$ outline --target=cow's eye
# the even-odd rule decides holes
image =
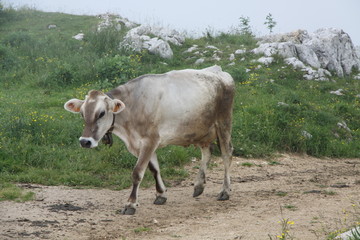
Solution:
[[[105,111],[102,111],[99,115],[98,119],[99,117],[99,119],[103,117],[105,115]]]

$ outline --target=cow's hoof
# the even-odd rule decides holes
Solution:
[[[157,196],[153,203],[156,205],[162,205],[166,203],[167,199],[166,197],[161,196]]]
[[[218,196],[217,199],[218,201],[222,201],[229,200],[230,196],[229,195],[226,191],[222,191]]]
[[[204,190],[204,186],[200,185],[194,187],[193,197],[197,197],[201,195],[202,194]]]
[[[136,211],[136,209],[132,207],[126,207],[120,210],[118,210],[118,214],[119,213],[123,215],[134,215]]]

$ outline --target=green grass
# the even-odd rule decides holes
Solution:
[[[131,172],[136,162],[135,158],[129,154],[122,142],[116,138],[112,148],[101,146],[95,150],[83,149],[79,147],[78,139],[82,131],[82,121],[78,115],[67,113],[63,108],[64,102],[71,98],[83,98],[90,89],[110,89],[134,77],[147,73],[161,73],[175,69],[194,68],[192,54],[183,52],[196,43],[201,51],[207,51],[206,46],[213,45],[221,50],[220,61],[211,60],[212,52],[205,53],[206,62],[195,68],[201,68],[216,64],[232,74],[236,82],[232,140],[234,148],[234,154],[245,157],[268,157],[278,152],[288,152],[303,153],[319,157],[360,157],[360,100],[357,96],[360,92],[360,82],[349,77],[342,79],[334,77],[333,81],[325,82],[305,81],[301,78],[303,73],[284,66],[282,59],[278,57],[272,65],[259,67],[252,60],[260,57],[248,52],[236,57],[234,66],[229,66],[228,55],[238,49],[252,50],[256,45],[256,40],[248,35],[222,33],[218,37],[208,35],[199,39],[186,39],[184,46],[172,46],[174,59],[164,60],[145,51],[136,53],[119,50],[118,45],[127,30],[116,31],[112,28],[99,32],[95,29],[100,19],[94,16],[79,16],[57,13],[48,13],[26,8],[18,10],[10,9],[0,10],[0,182],[23,182],[56,185],[106,187],[120,189],[131,186]],[[199,150],[192,148],[171,147],[158,150],[158,156],[166,184],[186,178],[188,174],[183,167],[191,158],[200,156]],[[345,96],[330,95],[329,91],[344,88]],[[147,173],[144,182],[144,186],[153,185],[153,177]],[[71,37],[82,31],[85,35],[84,41],[77,41]],[[338,128],[336,123],[345,121],[351,132]],[[56,29],[47,29],[48,24],[58,25]],[[311,138],[304,136],[305,131],[311,134]],[[282,106],[279,102],[287,103]]]
[[[33,200],[35,195],[33,192],[26,192],[22,189],[13,184],[7,183],[3,183],[5,184],[0,184],[0,201],[4,201],[8,200],[21,202]]]

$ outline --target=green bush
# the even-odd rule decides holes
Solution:
[[[1,44],[0,45],[0,69],[3,70],[9,71],[10,70],[17,65],[17,58],[15,54],[13,53],[11,49]]]
[[[8,45],[15,48],[19,47],[22,45],[32,41],[32,39],[28,32],[20,31],[16,32],[14,32],[6,36],[3,40],[3,44]]]
[[[121,55],[117,55],[113,56],[107,56],[100,59],[98,61],[96,64],[97,73],[97,77],[101,82],[106,80],[111,82],[115,86],[125,82],[138,76],[140,68],[140,61],[141,57],[138,55],[125,56]]]

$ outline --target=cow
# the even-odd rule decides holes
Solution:
[[[97,147],[101,139],[108,143],[112,144],[111,132],[122,140],[131,154],[138,158],[132,174],[132,188],[129,199],[121,213],[127,215],[134,215],[138,206],[138,189],[148,166],[154,177],[156,182],[156,197],[154,204],[160,205],[166,203],[166,189],[162,179],[156,153],[156,149],[171,145],[187,146],[192,145],[198,146],[201,151],[201,163],[199,171],[195,179],[193,197],[197,197],[203,193],[205,185],[205,175],[211,156],[210,145],[217,141],[220,148],[225,170],[224,179],[222,190],[218,196],[218,200],[228,200],[230,195],[230,168],[233,149],[231,143],[232,117],[232,110],[234,95],[234,82],[230,74],[222,71],[221,67],[215,66],[198,70],[192,69],[176,70],[161,74],[147,74],[131,80],[105,93],[93,89],[86,95],[85,100],[71,99],[65,103],[64,108],[72,113],[80,113],[85,122],[85,126],[82,135],[79,140],[82,147],[87,148]]]

